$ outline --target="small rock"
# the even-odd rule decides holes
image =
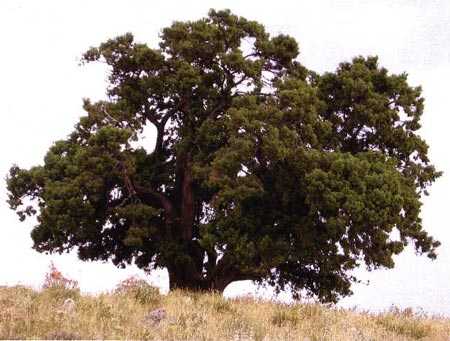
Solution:
[[[73,299],[69,298],[67,298],[64,302],[62,306],[62,311],[66,312],[67,313],[71,313],[75,311],[76,305]]]
[[[163,308],[159,308],[157,309],[152,311],[145,315],[144,320],[153,324],[154,325],[158,325],[161,321],[167,317],[167,313],[165,309]]]

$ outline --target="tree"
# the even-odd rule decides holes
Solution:
[[[369,269],[394,266],[393,255],[400,253],[408,243],[413,243],[417,252],[435,259],[438,243],[424,231],[420,220],[421,196],[439,175],[427,157],[427,145],[417,133],[424,106],[420,88],[408,86],[406,74],[396,75],[379,66],[376,57],[359,57],[339,65],[336,71],[320,75],[299,64],[297,41],[286,35],[269,36],[262,25],[225,11],[210,10],[208,17],[196,21],[176,22],[162,31],[159,49],[135,42],[131,34],[125,34],[88,50],[83,56],[84,63],[99,61],[110,66],[108,100],[96,102],[84,101],[85,116],[81,117],[70,136],[53,144],[42,165],[25,170],[13,165],[7,179],[10,206],[23,218],[37,214],[37,224],[32,231],[33,247],[40,252],[64,252],[76,247],[81,260],[111,260],[121,268],[133,262],[148,271],[161,266],[168,269],[171,288],[223,290],[231,282],[241,280],[268,282],[280,290],[289,286],[297,296],[304,291],[324,301],[333,301],[351,293],[350,286],[355,279],[350,270],[364,264]],[[142,131],[147,125],[155,128],[155,146],[151,151],[138,146]]]

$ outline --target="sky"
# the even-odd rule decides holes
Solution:
[[[450,233],[447,214],[450,190],[450,159],[448,155],[449,137],[448,91],[450,76],[450,1],[383,0],[289,1],[171,1],[65,1],[1,0],[0,5],[0,270],[0,285],[23,284],[39,288],[51,261],[68,277],[77,279],[83,292],[95,293],[113,289],[118,282],[132,275],[138,275],[167,292],[168,279],[166,271],[157,271],[148,276],[136,268],[118,269],[108,263],[78,261],[74,253],[46,256],[33,251],[30,235],[34,222],[30,220],[20,223],[15,213],[7,207],[4,177],[13,163],[25,168],[42,163],[44,155],[54,141],[66,138],[82,113],[82,98],[104,99],[107,71],[103,65],[79,66],[81,54],[90,47],[126,32],[132,32],[138,41],[157,46],[159,32],[175,20],[194,20],[205,16],[210,8],[220,9],[229,8],[236,14],[261,22],[273,34],[285,33],[296,38],[300,46],[299,60],[307,67],[318,72],[333,71],[340,62],[347,61],[358,55],[378,55],[380,64],[393,73],[408,72],[410,85],[422,85],[426,105],[420,133],[430,145],[431,161],[445,174],[431,187],[430,196],[423,198],[422,218],[426,230],[442,243],[437,261],[417,256],[411,247],[396,258],[395,269],[370,272],[359,270],[355,273],[365,284],[353,285],[354,295],[341,301],[340,306],[376,311],[389,309],[391,305],[421,309],[431,314],[450,315]],[[270,291],[259,291],[247,281],[230,284],[224,293],[228,296],[250,294],[270,296]],[[146,143],[151,143],[151,136],[147,136]]]

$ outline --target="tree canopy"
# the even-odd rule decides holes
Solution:
[[[393,258],[411,242],[418,253],[435,258],[438,244],[423,228],[420,216],[421,196],[439,175],[427,156],[428,146],[417,133],[424,106],[420,88],[408,86],[406,74],[392,74],[379,65],[376,57],[357,57],[338,66],[335,72],[315,73],[299,63],[297,41],[288,35],[269,36],[262,24],[235,15],[228,11],[210,10],[208,16],[197,21],[177,22],[162,30],[158,49],[136,42],[129,33],[107,41],[85,53],[82,61],[106,63],[109,67],[108,100],[95,102],[84,100],[85,112],[68,137],[53,144],[45,156],[44,163],[26,170],[13,165],[8,176],[9,204],[23,219],[36,214],[37,222],[31,233],[35,249],[40,252],[64,252],[75,248],[81,260],[110,260],[120,268],[132,263],[147,271],[160,267],[169,269],[170,287],[198,290],[222,290],[232,281],[245,280],[270,283],[280,290],[289,287],[295,295],[305,292],[325,301],[333,301],[351,293],[352,269],[364,265],[370,269],[394,266]],[[139,145],[143,130],[150,126],[155,129],[154,148],[149,150]]]

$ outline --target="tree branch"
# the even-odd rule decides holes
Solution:
[[[154,151],[156,154],[160,153],[163,148],[164,138],[165,126],[170,118],[174,116],[178,112],[179,112],[182,105],[181,101],[175,108],[173,108],[163,115],[162,114],[159,121],[155,118],[154,113],[151,113],[150,108],[149,110],[146,104],[144,110],[144,115],[146,119],[147,119],[156,127],[157,131],[157,138]]]
[[[173,223],[175,215],[174,214],[174,210],[172,202],[167,198],[164,194],[152,189],[152,188],[140,186],[141,185],[134,184],[134,188],[135,188],[138,194],[143,194],[151,196],[155,198],[159,203],[164,210],[165,211],[166,221],[169,224]]]
[[[119,162],[121,168],[124,181],[126,187],[131,196],[138,196],[138,198],[140,194],[148,195],[154,198],[159,204],[161,208],[163,208],[165,212],[166,222],[169,226],[173,223],[175,215],[173,205],[169,199],[163,194],[149,187],[144,187],[140,185],[135,183],[127,172],[125,167],[122,161]],[[124,199],[128,201],[128,198]]]

